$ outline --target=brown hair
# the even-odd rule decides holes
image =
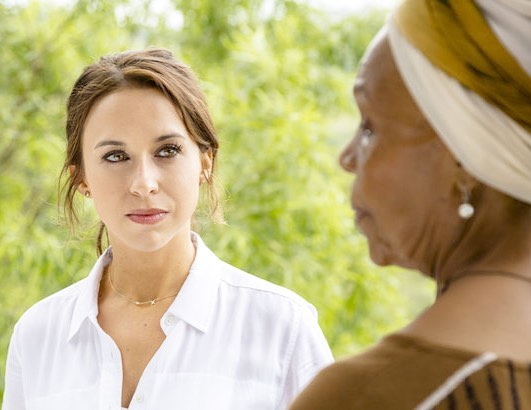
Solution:
[[[82,137],[87,117],[94,104],[108,94],[127,87],[153,88],[160,91],[172,102],[180,116],[190,136],[202,152],[212,151],[212,172],[207,179],[209,190],[211,216],[217,221],[222,221],[222,214],[214,184],[213,178],[219,144],[212,120],[208,110],[205,98],[194,75],[188,67],[175,59],[171,52],[165,49],[151,48],[144,50],[123,52],[102,57],[99,61],[86,67],[74,85],[67,102],[66,138],[67,142],[65,162],[61,174],[60,191],[63,197],[63,208],[68,223],[73,226],[79,221],[74,204],[74,199],[77,189],[83,178]],[[98,253],[102,253],[102,239],[105,229],[102,222],[97,241]]]

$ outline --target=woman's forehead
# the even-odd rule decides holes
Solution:
[[[366,95],[381,91],[389,92],[388,86],[394,88],[400,87],[406,90],[394,61],[388,41],[385,35],[375,40],[364,57],[354,86],[354,92],[356,95],[360,93]]]

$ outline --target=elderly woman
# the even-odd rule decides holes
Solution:
[[[419,270],[437,281],[438,295],[436,302],[407,327],[387,337],[361,355],[346,359],[322,371],[293,405],[291,409],[531,409],[531,76],[531,2],[519,0],[408,0],[399,7],[368,50],[353,90],[363,119],[357,134],[340,155],[341,166],[356,175],[351,202],[356,214],[356,224],[368,240],[372,260],[379,265],[393,264]]]

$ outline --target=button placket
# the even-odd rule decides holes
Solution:
[[[169,314],[165,317],[164,322],[164,324],[167,326],[171,327],[175,325],[177,321],[177,319],[174,315],[170,314]]]
[[[103,331],[97,322],[96,327],[101,349],[102,359],[102,365],[101,382],[103,387],[100,391],[100,404],[99,408],[112,410],[119,409],[119,405],[121,398],[122,375],[121,356],[120,352],[117,346],[110,336]]]
[[[134,402],[139,405],[142,405],[145,401],[145,395],[141,392],[136,392],[134,398]]]

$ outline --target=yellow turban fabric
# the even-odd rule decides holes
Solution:
[[[431,125],[465,169],[480,181],[517,199],[531,204],[531,0],[405,0],[393,13],[386,27],[393,56],[406,86]]]
[[[463,85],[500,109],[531,133],[531,78],[507,50],[497,37],[474,2],[470,0],[406,0],[396,11],[394,19],[399,29],[409,42],[421,52],[437,67],[456,79]],[[531,54],[531,38],[529,38],[529,50]]]

